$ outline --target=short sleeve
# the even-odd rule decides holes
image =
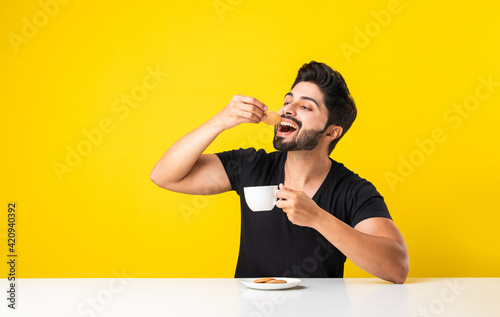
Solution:
[[[225,170],[231,185],[231,190],[238,191],[239,185],[239,177],[244,171],[245,166],[244,165],[248,160],[256,154],[256,150],[252,148],[246,149],[241,149],[236,150],[226,151],[218,153],[215,153],[219,158]]]
[[[244,187],[249,186],[260,186],[274,184],[278,184],[279,176],[278,170],[282,170],[279,166],[281,161],[277,158],[276,152],[268,154],[262,149],[257,150],[253,148],[241,149],[216,153],[222,163],[231,185],[231,189],[241,195]]]
[[[351,194],[351,201],[352,205],[351,214],[351,226],[354,227],[360,222],[366,219],[376,217],[380,217],[392,219],[391,217],[384,199],[376,189],[370,182],[363,179],[354,188]]]
[[[221,162],[225,170],[231,185],[231,190],[235,190],[236,188],[236,179],[235,175],[237,171],[238,165],[236,164],[238,155],[237,151],[223,151],[225,152],[215,153],[217,155]]]

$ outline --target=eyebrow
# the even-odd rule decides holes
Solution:
[[[300,99],[308,100],[314,102],[318,108],[320,108],[318,102],[314,99],[310,97],[305,96],[301,96]],[[292,92],[288,92],[284,97],[289,96],[293,97],[293,93]]]

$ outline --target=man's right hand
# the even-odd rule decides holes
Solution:
[[[226,107],[221,110],[214,118],[219,126],[225,130],[230,129],[242,123],[260,123],[264,117],[264,112],[268,110],[267,106],[255,98],[241,95],[235,95]]]

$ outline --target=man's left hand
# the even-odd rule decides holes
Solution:
[[[282,209],[287,215],[288,219],[295,225],[304,226],[314,228],[314,224],[318,221],[323,211],[307,194],[301,191],[297,191],[280,184],[280,189],[277,194],[278,200],[276,204],[277,207]]]

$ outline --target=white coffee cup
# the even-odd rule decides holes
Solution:
[[[252,211],[268,211],[273,209],[276,203],[277,199],[276,195],[279,189],[277,184],[270,186],[260,186],[244,187],[244,194],[246,202],[249,207]]]

